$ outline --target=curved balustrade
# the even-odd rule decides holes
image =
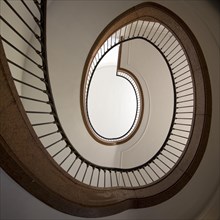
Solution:
[[[89,133],[93,136],[95,140],[105,145],[117,145],[125,142],[132,138],[135,133],[139,127],[143,114],[144,103],[143,96],[143,92],[141,87],[137,79],[134,74],[127,70],[121,67],[120,61],[121,63],[122,45],[123,40],[116,40],[123,37],[122,35],[118,37],[114,34],[102,45],[94,58],[88,71],[87,78],[86,76],[83,94],[81,94],[83,105],[81,106],[85,124]],[[109,55],[107,57],[114,56],[117,58],[117,63],[114,63],[115,69],[115,76],[120,77],[127,80],[132,87],[134,91],[136,100],[135,99],[136,107],[135,116],[131,126],[129,126],[124,134],[118,136],[113,138],[105,137],[97,132],[91,122],[91,119],[89,115],[89,93],[93,78],[98,69],[103,66],[102,61],[107,54]],[[116,48],[118,50],[118,54],[108,54],[111,50]],[[100,73],[105,76],[105,71],[101,71]],[[121,123],[117,122],[114,127]],[[104,115],[105,118],[107,116],[106,111]],[[111,46],[110,42],[115,42]],[[104,100],[107,97],[103,97]],[[122,92],[120,90],[119,94]],[[123,109],[126,111],[128,109]],[[97,116],[100,117],[100,114]],[[93,104],[94,106],[97,104]],[[116,97],[113,98],[116,99]],[[108,126],[110,125],[105,125]]]
[[[199,79],[197,72],[206,75],[206,69],[201,69],[205,64],[201,54],[197,55],[199,48],[191,33],[182,21],[170,12],[160,6],[150,3],[144,4],[125,13],[115,20],[100,36],[88,58],[84,74],[88,75],[88,80],[83,82],[87,84],[100,60],[114,46],[133,39],[140,39],[148,42],[154,46],[165,59],[169,67],[172,80],[175,99],[172,123],[166,139],[158,152],[148,161],[140,166],[126,169],[119,168],[98,166],[82,157],[71,143],[65,133],[59,120],[54,101],[48,73],[46,46],[46,1],[19,1],[15,4],[7,0],[2,1],[10,16],[13,14],[14,20],[6,16],[0,15],[1,24],[6,32],[1,31],[1,40],[4,46],[8,64],[20,98],[23,103],[25,111],[28,116],[32,126],[44,146],[45,152],[49,153],[51,158],[61,167],[60,172],[65,172],[72,181],[94,190],[112,190],[135,189],[135,198],[142,198],[141,191],[146,188],[147,192],[145,198],[153,196],[148,190],[152,187],[162,184],[172,178],[174,186],[178,179],[184,176],[185,182],[190,180],[183,175],[190,165],[199,148],[204,149],[206,138],[195,145],[196,140],[194,136],[196,132],[198,141],[204,132],[208,134],[209,121],[198,122],[197,114],[210,115],[210,110],[204,107],[208,99],[206,94],[198,99],[198,93],[205,94],[203,87],[204,82]],[[29,96],[28,92],[24,94],[24,87],[36,91],[35,96]],[[169,23],[173,18],[180,28],[186,29],[182,34],[174,24]],[[26,108],[27,102],[33,103],[33,109]],[[83,84],[83,94],[87,93],[88,88]],[[112,211],[101,211],[98,215],[104,215]],[[132,205],[127,205],[118,210],[126,209]],[[152,11],[148,12],[147,7],[153,7]],[[135,14],[136,10],[140,10],[140,14]],[[207,122],[207,131],[203,130]],[[18,8],[15,8],[16,4],[20,4]],[[188,51],[193,44],[192,51]],[[161,187],[161,191],[168,190]],[[146,206],[140,203],[139,207]],[[164,187],[170,188],[166,183]],[[18,13],[22,6],[22,12]],[[172,194],[177,191],[173,189]],[[83,103],[87,103],[84,98]],[[76,215],[85,215],[81,213]]]
[[[178,162],[178,160],[182,157],[186,147],[187,147],[189,138],[193,123],[194,111],[195,108],[194,103],[194,89],[192,75],[186,54],[185,53],[183,48],[178,40],[172,32],[167,29],[162,23],[144,20],[134,20],[134,21],[122,27],[115,32],[98,48],[96,48],[97,52],[89,62],[88,71],[87,69],[84,85],[84,106],[87,106],[87,99],[90,82],[97,67],[101,59],[114,47],[130,40],[139,39],[149,42],[159,51],[166,61],[169,67],[174,89],[174,106],[173,121],[172,121],[169,133],[163,145],[154,157],[141,166],[128,169],[121,169],[117,170],[113,169],[109,171],[120,171],[123,182],[122,180],[121,186],[131,187],[151,184],[160,179],[172,170]],[[128,179],[124,181],[124,175]],[[99,170],[105,170],[107,169],[101,168]],[[86,109],[84,114],[87,113]]]

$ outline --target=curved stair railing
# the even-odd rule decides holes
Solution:
[[[174,91],[174,111],[173,118],[169,133],[163,145],[154,157],[137,167],[124,169],[123,168],[105,167],[94,164],[81,156],[77,150],[71,143],[65,133],[60,122],[54,100],[48,70],[46,44],[46,1],[35,0],[31,1],[14,1],[3,0],[4,8],[10,11],[9,17],[13,14],[14,18],[10,19],[1,14],[0,19],[2,27],[1,34],[1,71],[8,73],[2,79],[7,81],[18,106],[19,111],[27,125],[33,138],[39,146],[39,152],[51,156],[46,156],[52,167],[47,176],[54,175],[51,169],[57,169],[68,181],[67,185],[74,184],[70,190],[79,190],[76,197],[73,196],[64,201],[57,198],[61,196],[65,198],[71,195],[63,195],[58,186],[54,182],[53,195],[55,186],[60,190],[52,201],[36,189],[32,189],[28,180],[22,185],[45,202],[62,211],[81,216],[100,216],[112,214],[132,207],[134,208],[143,207],[155,204],[168,198],[177,192],[190,178],[192,172],[185,172],[192,163],[188,161],[198,154],[201,160],[208,132],[204,130],[205,124],[209,127],[209,120],[204,119],[199,130],[197,115],[199,111],[204,111],[201,115],[209,115],[211,110],[207,108],[207,103],[201,101],[199,109],[197,105],[200,101],[195,90],[198,86],[196,72],[200,71],[201,63],[205,61],[201,55],[195,65],[189,60],[195,55],[186,53],[186,45],[182,43],[180,38],[167,25],[150,16],[146,19],[132,18],[114,32],[107,33],[101,46],[96,48],[96,54],[89,57],[86,73],[90,80],[97,65],[104,55],[115,46],[131,39],[142,39],[152,44],[159,51],[166,61],[170,69]],[[35,90],[37,95],[33,97],[22,93],[22,87],[28,87],[28,89]],[[191,146],[198,142],[192,135],[196,131],[199,135],[201,152]],[[3,135],[5,129],[1,129],[1,151],[4,152],[3,146],[9,145]],[[2,152],[1,166],[10,172],[10,165],[5,161]],[[4,101],[0,109],[3,113],[10,105]],[[25,102],[32,102],[35,109],[27,109]],[[42,115],[42,121],[35,121],[33,115]],[[149,7],[153,7],[157,11],[161,7],[150,2]],[[47,189],[50,185],[45,179],[43,189]],[[57,152],[50,153],[50,148],[56,146]],[[54,142],[43,141],[49,137],[53,137]],[[17,88],[18,96],[12,84],[12,78]],[[25,151],[23,156],[29,157],[29,151]],[[64,190],[69,189],[63,182],[62,186]],[[196,159],[194,169],[198,165],[199,159]],[[22,178],[12,174],[17,181]],[[182,178],[181,184],[177,184],[178,178]],[[90,199],[86,199],[85,192],[89,194]],[[41,182],[38,175],[36,180],[31,181]],[[180,24],[185,27],[183,23],[177,19]],[[139,8],[129,10],[133,12]],[[2,30],[8,30],[5,34]],[[30,124],[26,118],[28,115]],[[189,36],[193,38],[190,31]],[[33,154],[31,159],[35,160]],[[172,178],[173,183],[169,185]],[[184,156],[188,159],[183,160]],[[113,206],[117,209],[112,210]],[[82,193],[82,199],[79,198]],[[198,45],[193,45],[198,48]]]
[[[123,43],[124,42],[137,39],[141,39],[150,43],[159,51],[166,61],[170,70],[170,72],[173,84],[174,98],[174,106],[173,117],[169,132],[166,139],[157,154],[144,164],[130,169],[111,169],[111,171],[120,171],[123,179],[123,174],[127,175],[128,181],[128,185],[132,186],[149,185],[149,179],[151,184],[158,180],[171,171],[174,166],[177,165],[178,161],[183,155],[188,143],[193,125],[193,121],[195,109],[194,91],[193,78],[188,60],[183,48],[177,38],[165,26],[158,22],[140,20],[136,20],[119,29],[110,36],[97,50],[94,56],[90,58],[88,67],[86,71],[87,79],[84,83],[84,106],[87,106],[87,99],[90,82],[99,63],[106,54],[114,47]],[[147,173],[147,178],[142,177],[144,173]],[[100,167],[101,170],[106,168]],[[137,180],[132,182],[131,179]]]

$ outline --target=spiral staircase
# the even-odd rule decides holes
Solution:
[[[185,23],[171,11],[157,3],[144,3],[129,9],[104,26],[99,37],[95,30],[88,36],[90,24],[86,19],[79,24],[73,19],[74,32],[64,32],[66,19],[54,22],[56,9],[67,10],[69,2],[64,8],[59,2],[48,4],[53,10],[47,18],[47,1],[11,1],[3,0],[1,4],[1,116],[1,167],[24,188],[40,200],[58,210],[75,216],[88,217],[109,216],[129,209],[150,207],[161,203],[175,196],[190,180],[196,171],[205,152],[210,134],[213,100],[208,70],[206,62],[198,41]],[[88,114],[88,93],[96,70],[104,57],[118,45],[122,48],[122,56],[119,69],[123,70],[122,77],[130,82],[138,96],[136,118],[126,138],[108,139],[97,136]],[[144,58],[141,64],[141,58],[150,57],[143,48],[150,50],[161,57],[166,67],[154,64],[151,71]],[[77,35],[81,37],[83,44],[78,43]],[[59,43],[64,33],[66,33],[66,39]],[[65,51],[69,48],[71,51],[66,58]],[[130,54],[128,63],[127,50]],[[132,62],[132,53],[136,53],[134,57]],[[73,80],[69,85],[66,81]],[[147,68],[149,73],[143,73]]]

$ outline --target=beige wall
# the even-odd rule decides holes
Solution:
[[[169,200],[156,206],[139,210],[130,210],[120,214],[105,219],[170,219],[176,220],[183,219],[218,219],[220,216],[217,208],[219,203],[219,191],[216,191],[219,184],[219,148],[220,144],[218,135],[219,131],[219,57],[220,36],[219,29],[219,12],[214,4],[208,1],[165,1],[156,1],[169,8],[182,18],[189,26],[197,38],[203,50],[207,63],[210,75],[212,89],[213,103],[213,113],[210,137],[205,155],[197,171],[190,182],[175,196]],[[80,80],[80,74],[87,54],[92,44],[104,26],[120,13],[141,1],[106,1],[54,1],[50,6],[48,13],[48,21],[52,25],[48,27],[51,31],[58,31],[63,34],[63,41],[57,36],[52,36],[48,43],[49,49],[53,55],[50,59],[57,61],[59,65],[55,67],[50,67],[52,81],[53,80],[56,76],[52,75],[56,73],[63,77],[57,78],[52,83],[54,92],[58,105],[58,112],[61,113],[61,121],[66,124],[67,135],[71,135],[77,129],[72,127],[71,120],[76,123],[78,119],[74,115],[71,107],[68,103],[73,103],[75,99],[79,97],[79,91],[76,85]],[[12,180],[1,170],[1,204],[0,211],[2,219],[79,219],[79,218],[68,216],[50,208],[33,197],[25,191]],[[58,16],[63,19],[71,20],[72,22],[63,26],[58,26],[56,20],[51,20]],[[68,28],[75,30],[76,27],[84,27],[72,36],[64,34]],[[71,59],[61,59],[60,54],[66,52],[66,48],[70,48],[73,53],[66,56]],[[62,81],[67,79],[73,83],[65,86],[60,91],[60,85],[67,85]],[[77,39],[83,40],[83,47],[79,50],[77,43]],[[61,102],[63,98],[68,94],[75,94],[75,97],[68,96],[65,103]],[[80,140],[73,139],[73,144],[81,143]],[[70,114],[71,121],[64,115]],[[67,67],[68,72],[63,70],[63,66]],[[73,111],[80,111],[79,107]],[[57,45],[55,51],[53,45]],[[65,108],[65,114],[61,109]],[[111,162],[111,156],[108,161]],[[87,22],[91,22],[89,26]]]

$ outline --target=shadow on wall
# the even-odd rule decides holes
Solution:
[[[209,1],[214,7],[219,13],[220,11],[220,1],[218,0],[209,0]]]

